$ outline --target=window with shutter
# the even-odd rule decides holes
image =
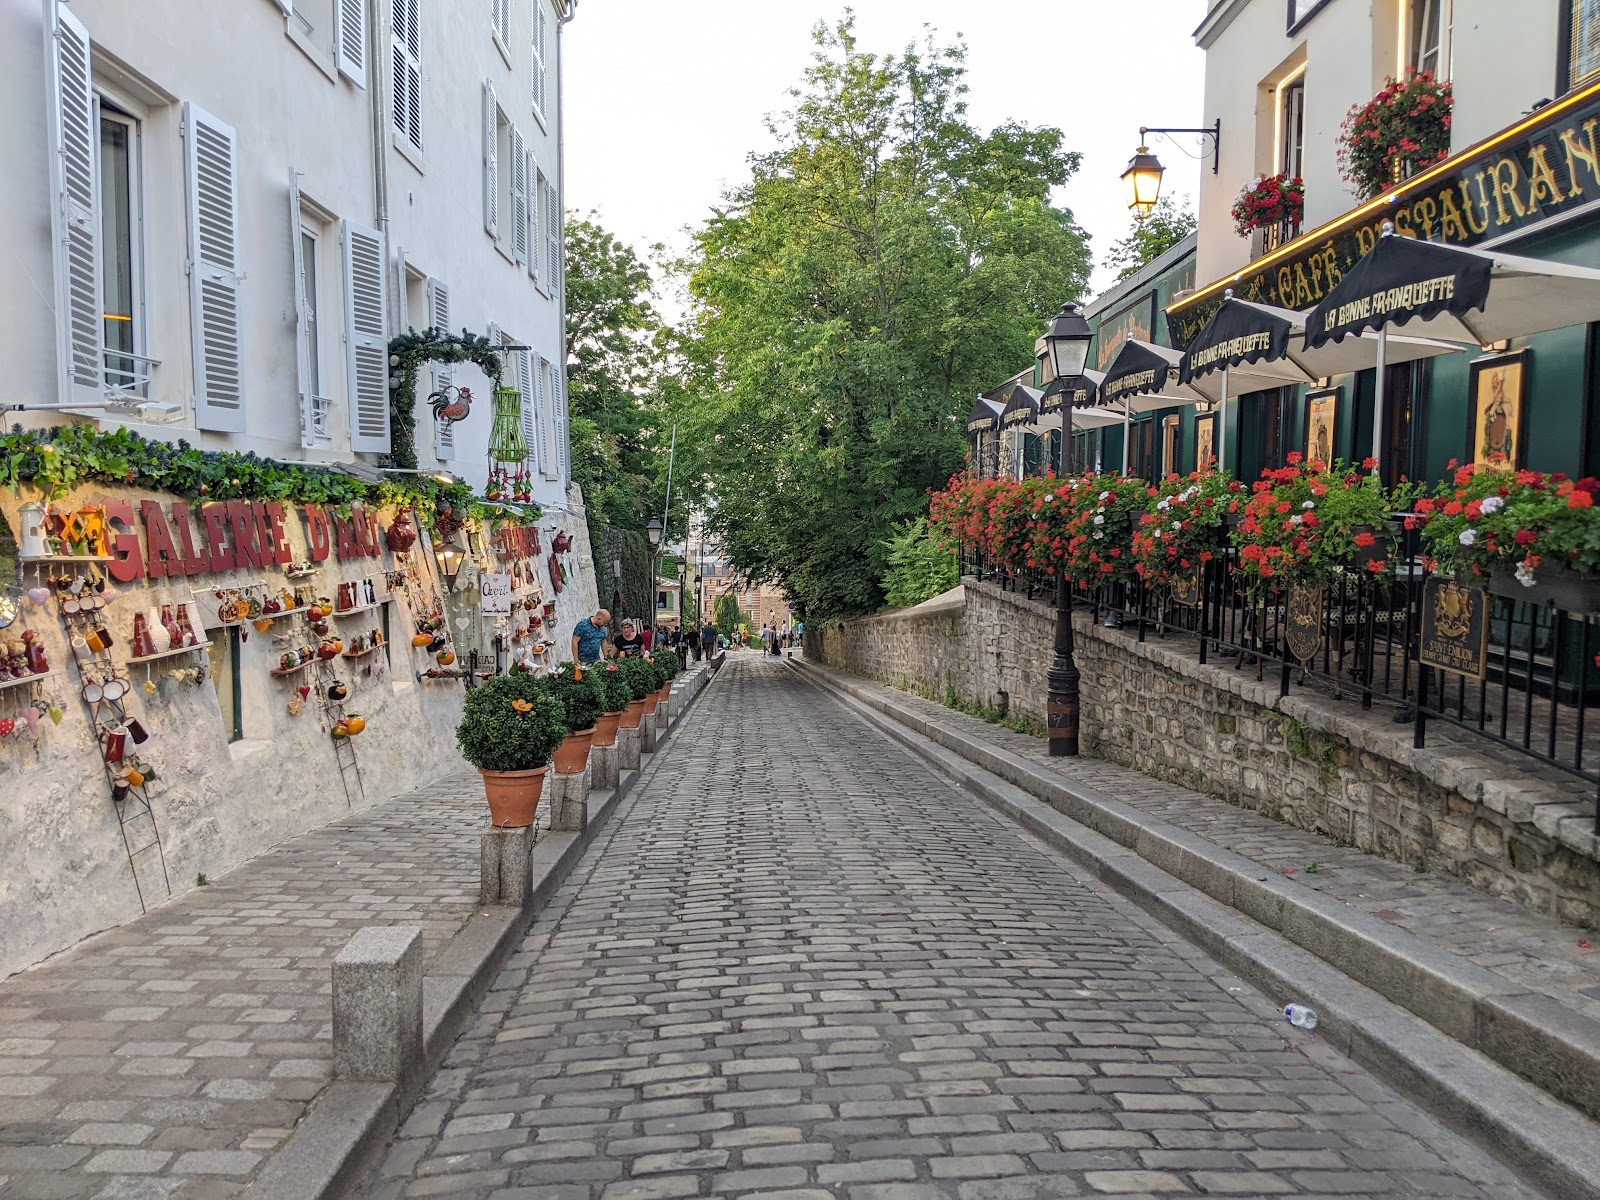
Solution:
[[[510,46],[510,0],[491,0],[491,19],[493,32],[503,46]]]
[[[510,169],[510,208],[509,217],[512,235],[512,256],[517,263],[524,263],[529,255],[528,234],[528,222],[529,188],[527,174],[527,156],[523,135],[513,127],[510,132],[509,145]]]
[[[557,190],[553,184],[547,184],[545,191],[546,219],[545,223],[547,260],[545,277],[547,289],[553,297],[560,285],[561,253],[561,215]]]
[[[570,453],[566,388],[563,371],[559,364],[552,363],[553,404],[558,462],[558,477],[565,481],[570,481]]]
[[[428,322],[435,329],[446,331],[450,330],[449,297],[448,287],[440,280],[430,277],[427,282]],[[441,460],[454,458],[454,427],[451,423],[434,421],[435,456]],[[432,366],[433,390],[439,391],[453,383],[453,370],[449,364],[434,362]]]
[[[548,21],[546,0],[534,0],[532,55],[532,86],[533,108],[542,128],[545,124],[546,102],[546,45]]]
[[[352,451],[387,452],[390,448],[389,378],[386,312],[386,256],[382,233],[346,220],[343,224],[343,245],[346,292],[346,336],[351,445]]]
[[[188,200],[191,319],[197,423],[200,429],[238,433],[244,430],[242,363],[241,273],[238,255],[237,140],[234,129],[191,103],[186,103],[183,126]]]
[[[339,71],[357,87],[366,88],[366,0],[336,0],[335,60]]]
[[[56,5],[51,84],[52,182],[56,198],[51,214],[54,239],[58,325],[58,367],[61,402],[97,405],[102,400],[102,331],[100,222],[96,201],[95,150],[99,140],[91,82],[90,41],[85,27],[61,7]]]
[[[557,449],[555,444],[554,399],[551,383],[552,364],[540,357],[538,364],[536,383],[539,394],[540,419],[539,424],[539,438],[541,447],[540,466],[546,478],[557,478],[559,474]]]
[[[485,80],[483,96],[484,100],[483,112],[484,218],[485,229],[491,237],[498,237],[498,200],[499,194],[498,167],[498,106],[492,82]]]
[[[393,101],[392,124],[397,135],[419,151],[423,148],[421,121],[420,0],[393,0]]]
[[[518,385],[522,397],[521,412],[522,430],[527,446],[528,462],[535,471],[543,468],[543,444],[539,434],[540,418],[534,356],[530,350],[515,351]]]
[[[319,321],[318,316],[318,237],[304,222],[301,209],[297,173],[290,169],[289,208],[297,331],[297,386],[300,414],[302,448],[322,447],[329,439],[327,401],[321,394]]]

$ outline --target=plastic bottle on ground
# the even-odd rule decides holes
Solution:
[[[1285,1006],[1284,1015],[1289,1022],[1297,1027],[1308,1030],[1315,1029],[1318,1023],[1318,1015],[1313,1009],[1297,1004],[1291,1003]]]

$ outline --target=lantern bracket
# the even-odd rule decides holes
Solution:
[[[1211,137],[1212,141],[1211,147],[1212,169],[1213,174],[1218,174],[1220,162],[1220,134],[1221,122],[1219,117],[1212,126],[1188,128],[1168,127],[1140,127],[1139,140],[1141,145],[1147,144],[1147,135],[1153,133],[1168,135],[1177,134],[1192,134]]]

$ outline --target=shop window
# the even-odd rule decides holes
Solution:
[[[1284,415],[1283,388],[1246,394],[1240,398],[1238,415],[1239,459],[1242,467],[1241,478],[1254,481],[1263,470],[1283,466],[1287,431],[1283,428]]]
[[[1561,8],[1559,82],[1562,91],[1576,89],[1600,78],[1600,0],[1563,0]]]
[[[235,626],[217,628],[211,632],[209,642],[210,674],[215,687],[224,728],[229,743],[243,739],[241,691],[240,687],[240,629]]]
[[[1408,70],[1416,72],[1429,72],[1441,79],[1449,79],[1450,71],[1449,39],[1451,26],[1451,0],[1407,0],[1407,21],[1406,36],[1407,58],[1405,65]]]

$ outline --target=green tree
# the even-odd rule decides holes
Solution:
[[[569,426],[573,479],[582,486],[592,532],[605,525],[642,532],[651,510],[659,460],[666,459],[657,383],[664,327],[652,303],[652,281],[649,269],[632,248],[619,241],[590,215],[569,219],[565,228]]]
[[[1047,315],[1084,288],[1090,262],[1084,236],[1068,212],[1050,206],[1048,193],[1077,170],[1079,156],[1064,149],[1061,131],[1007,123],[985,133],[966,119],[963,48],[932,43],[881,58],[858,48],[849,16],[835,29],[816,29],[817,50],[791,111],[770,122],[778,148],[753,160],[751,177],[728,193],[723,207],[699,231],[684,267],[693,308],[668,387],[680,417],[680,474],[699,495],[710,496],[709,529],[743,574],[780,583],[807,618],[873,610],[881,604],[887,537],[897,524],[926,511],[927,493],[961,464],[965,442],[960,422],[979,387],[992,386],[1028,362]]]
[[[713,623],[720,633],[731,638],[741,623],[743,615],[734,596],[725,592],[717,598],[713,607]]]
[[[886,605],[895,608],[915,605],[949,590],[959,584],[959,573],[955,554],[935,543],[929,535],[926,518],[921,517],[900,526],[886,542],[887,568],[883,581]]]
[[[1197,218],[1188,205],[1188,198],[1183,196],[1181,205],[1171,196],[1161,198],[1145,218],[1135,218],[1127,236],[1112,245],[1106,259],[1106,265],[1119,268],[1118,281],[1130,277],[1197,229]]]

